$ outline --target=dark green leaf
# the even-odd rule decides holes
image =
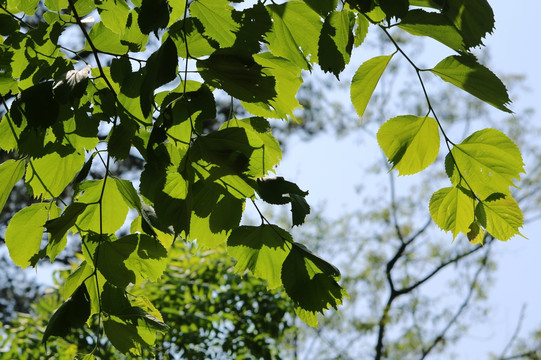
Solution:
[[[319,63],[322,69],[327,72],[332,72],[338,79],[341,72],[349,62],[354,40],[353,31],[355,19],[353,12],[346,10],[332,12],[325,20],[319,40],[319,48],[318,53]]]
[[[71,331],[82,327],[90,315],[90,298],[86,286],[82,283],[69,299],[60,306],[51,317],[43,336],[42,342],[45,344],[50,336],[57,336],[66,337]]]
[[[169,6],[167,0],[143,0],[140,8],[138,20],[139,28],[143,34],[149,34],[153,31],[157,35],[158,30],[166,28],[169,22]]]
[[[452,84],[464,90],[499,109],[506,112],[511,112],[506,105],[511,103],[505,86],[498,77],[487,68],[480,64],[471,56],[461,55],[463,56],[451,56],[446,58],[439,63],[430,71],[442,78],[443,80]]]
[[[347,295],[337,282],[340,277],[340,272],[333,266],[324,260],[315,255],[302,245],[294,242],[290,252],[282,265],[282,281],[287,294],[293,301],[296,307],[313,313],[320,312],[331,307],[335,308],[342,303],[343,297]]]
[[[232,96],[244,101],[251,102],[268,102],[276,96],[275,84],[276,84],[274,77],[266,75],[263,71],[263,67],[257,63],[255,61],[251,54],[240,49],[228,48],[217,50],[206,59],[197,61],[197,66],[201,76],[209,85],[222,89]]]

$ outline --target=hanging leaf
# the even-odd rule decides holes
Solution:
[[[282,265],[290,250],[289,249],[293,240],[290,234],[286,231],[274,225],[262,225],[257,227],[251,226],[241,226],[233,230],[227,241],[228,254],[237,259],[237,263],[235,267],[236,272],[242,273],[247,270],[251,271],[253,275],[268,281],[268,288],[272,289],[282,285],[281,273]]]
[[[359,116],[362,117],[379,80],[393,55],[393,54],[386,56],[381,56],[375,57],[363,63],[356,72],[352,80],[350,93],[352,102]]]
[[[18,211],[11,219],[6,230],[5,238],[5,242],[10,254],[10,256],[14,263],[23,268],[31,264],[32,257],[39,252],[43,236],[44,228],[46,222],[48,218],[50,204],[46,203],[35,203]]]
[[[318,14],[313,10],[303,1],[289,1],[283,4],[266,6],[271,15],[273,22],[273,26],[271,31],[266,38],[269,48],[274,55],[288,59],[299,67],[306,70],[310,70],[313,63],[317,63],[318,45],[318,40],[323,24]]]
[[[286,120],[290,117],[295,121],[294,110],[302,107],[295,97],[302,83],[301,69],[287,59],[273,56],[270,52],[265,52],[254,55],[254,60],[263,67],[263,73],[273,77],[276,82],[276,95],[268,101],[256,102],[242,102],[245,109],[253,115],[271,118],[278,118]]]
[[[92,231],[96,233],[113,233],[119,229],[124,224],[128,211],[128,207],[125,202],[114,181],[110,180],[89,181],[85,182],[81,188],[84,192],[79,196],[78,201],[87,205],[83,212],[78,217],[76,223],[80,231]]]
[[[465,193],[464,191],[457,187],[449,187],[438,190],[431,196],[429,208],[431,216],[435,223],[444,231],[451,231],[454,240],[459,233],[469,234],[471,231],[470,226],[474,220],[474,213],[476,201]]]
[[[465,51],[466,49],[462,35],[450,20],[444,15],[434,12],[428,12],[420,9],[416,9],[408,12],[406,16],[402,18],[401,22],[398,26],[402,29],[413,35],[420,36],[428,36],[457,51]]]
[[[516,235],[521,235],[519,229],[524,225],[523,215],[515,199],[510,196],[500,196],[494,200],[488,199],[479,203],[475,211],[476,216],[478,219],[480,224],[492,235],[497,239],[502,241],[506,241]]]
[[[377,134],[378,143],[393,166],[399,171],[399,175],[409,175],[414,174],[423,170],[435,160],[439,151],[440,141],[438,125],[436,120],[427,116],[423,117],[408,115],[393,118],[385,122],[380,128]]]
[[[83,284],[78,287],[71,297],[58,308],[52,316],[43,335],[42,343],[46,344],[47,340],[52,336],[58,336],[65,337],[72,331],[82,327],[90,316],[90,302],[88,293],[85,285]]]
[[[226,48],[217,50],[206,59],[197,61],[197,67],[202,78],[211,86],[222,89],[234,97],[247,102],[268,102],[275,97],[277,93],[275,87],[276,83],[274,77],[265,74],[262,66],[256,63],[252,55],[239,49]]]
[[[333,12],[327,16],[323,25],[319,41],[319,48],[318,53],[319,63],[323,71],[333,73],[338,79],[340,73],[344,70],[350,59],[354,39],[353,34],[353,30],[355,22],[355,17],[352,11],[345,10]]]
[[[505,86],[498,77],[487,68],[480,64],[472,56],[462,55],[460,56],[451,56],[444,59],[429,71],[437,75],[445,81],[450,83],[456,86],[501,110],[507,112],[512,112],[506,105],[511,103]]]
[[[153,31],[157,36],[159,28],[160,29],[166,28],[169,22],[169,6],[167,0],[143,0],[140,8],[138,22],[140,30],[144,34],[149,34]]]
[[[340,272],[333,266],[324,260],[315,255],[304,246],[298,243],[293,243],[290,251],[282,266],[282,273],[281,277],[286,292],[298,308],[315,314],[331,307],[335,308],[342,303],[343,297],[348,295],[337,282],[340,278]],[[317,318],[315,318],[315,323],[308,323],[312,326],[317,325]]]
[[[0,213],[4,208],[4,206],[13,188],[18,181],[23,177],[25,170],[25,160],[14,160],[10,159],[0,164]]]
[[[482,200],[494,193],[510,194],[509,186],[514,186],[513,179],[520,180],[520,173],[524,172],[524,166],[521,154],[517,146],[503,133],[495,129],[485,129],[476,132],[465,139],[462,143],[455,145],[451,151],[452,156],[447,154],[446,167],[449,178],[457,185],[461,174],[467,183]],[[463,182],[461,186],[468,187]],[[460,174],[456,168],[460,169]]]
[[[114,241],[104,238],[100,239],[97,235],[89,239],[94,243],[95,252],[99,252],[97,267],[105,278],[114,285],[121,287],[126,287],[129,283],[137,284],[144,280],[157,281],[161,276],[166,266],[167,252],[165,248],[155,239],[147,235],[141,234],[131,234]],[[95,254],[91,254],[93,258]]]
[[[236,33],[239,28],[239,24],[234,21],[232,17],[232,12],[234,9],[227,0],[197,0],[190,4],[190,15],[198,19],[205,28],[205,35],[217,41],[222,48],[230,47],[233,45],[236,39]]]

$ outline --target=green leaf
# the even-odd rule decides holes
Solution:
[[[168,36],[172,38],[177,48],[178,57],[186,58],[188,57],[187,50],[188,48],[190,56],[197,58],[210,55],[216,49],[211,45],[211,41],[203,35],[205,29],[198,19],[190,17],[177,22],[171,26],[169,30],[164,37]]]
[[[287,181],[282,177],[269,177],[267,178],[262,178],[257,180],[258,188],[257,190],[260,197],[265,201],[271,204],[277,204],[275,205],[285,204],[290,202],[289,194],[295,194],[303,197],[308,195],[308,191],[303,191],[294,183]]]
[[[487,200],[479,202],[475,211],[476,216],[482,226],[492,235],[497,239],[503,241],[507,241],[515,235],[521,235],[519,230],[524,224],[523,214],[514,198],[508,195],[497,198],[494,200]]]
[[[67,8],[68,6],[68,0],[45,0],[44,3],[44,4],[49,10],[56,11],[60,11]]]
[[[138,24],[140,29],[143,34],[150,34],[150,32],[154,32],[157,37],[158,30],[161,29],[166,28],[169,22],[169,6],[167,0],[143,0],[140,9],[139,13]]]
[[[379,6],[385,13],[388,19],[393,17],[397,18],[401,18],[408,13],[409,5],[409,0],[379,0]]]
[[[503,133],[495,129],[483,129],[475,132],[459,144],[455,145],[448,156],[446,163],[453,165],[453,158],[456,163],[455,167],[447,166],[448,175],[454,184],[458,183],[461,174],[475,193],[482,200],[494,193],[510,194],[509,186],[514,186],[513,179],[520,180],[520,173],[524,172],[524,166],[521,154],[517,146]],[[468,187],[463,182],[461,186]]]
[[[62,287],[62,295],[66,300],[82,285],[85,280],[89,279],[93,272],[93,267],[85,259],[76,269],[72,271],[66,279]]]
[[[128,45],[124,42],[121,41],[121,36],[105,26],[103,22],[97,22],[92,28],[89,33],[89,35],[95,47],[100,51],[108,52],[113,54],[122,55],[127,53],[129,49]],[[84,49],[90,51],[92,50],[90,46],[87,41]]]
[[[131,234],[114,241],[108,241],[106,238],[101,240],[96,250],[99,251],[98,263],[97,267],[105,278],[114,285],[124,288],[131,283],[138,284],[145,280],[157,281],[161,276],[165,268],[167,261],[167,251],[158,240],[150,236],[142,234]]]
[[[244,209],[244,201],[228,194],[221,194],[217,200],[211,202],[211,210],[206,214],[198,214],[197,209],[192,213],[190,227],[189,240],[197,240],[199,244],[209,248],[213,248],[226,241],[232,230],[238,227],[241,220]],[[201,200],[201,192],[205,192],[208,188],[204,188],[200,192],[199,196],[194,196],[194,204],[198,205]]]
[[[80,285],[70,298],[59,307],[52,316],[43,335],[42,343],[46,344],[46,343],[50,336],[57,336],[66,337],[72,330],[80,328],[83,326],[90,315],[90,299],[85,285]]]
[[[370,24],[367,18],[363,16],[358,16],[356,20],[356,25],[357,25],[354,32],[354,46],[357,47],[361,46],[365,39],[367,34],[368,34],[368,29]]]
[[[312,313],[320,312],[331,307],[335,308],[342,303],[343,297],[347,295],[337,282],[340,278],[340,272],[335,267],[311,252],[304,246],[297,243],[293,243],[290,251],[283,264],[281,277],[286,292],[294,303],[296,307]]]
[[[385,122],[380,128],[377,134],[378,143],[393,166],[399,171],[399,175],[410,175],[421,171],[431,164],[436,158],[439,152],[440,140],[438,126],[436,120],[427,116],[423,117],[408,115],[393,118]]]
[[[234,9],[227,0],[197,0],[190,4],[190,15],[196,18],[201,22],[205,29],[205,34],[219,43],[221,47],[231,47],[234,43],[236,39],[236,33],[239,28],[239,24],[234,21],[232,17],[232,12]]]
[[[433,12],[429,12],[419,9],[414,9],[416,10],[409,11],[399,24],[399,27],[404,30],[413,35],[420,36],[428,36],[438,41],[454,50],[460,50],[465,51],[466,49],[462,35],[450,20],[445,16],[441,14]]]
[[[281,273],[282,265],[288,254],[290,245],[293,240],[290,234],[286,231],[274,225],[262,225],[257,227],[251,226],[240,226],[231,233],[227,242],[228,253],[233,257],[237,259],[235,270],[240,273],[249,270],[257,277],[267,280],[269,289],[276,288],[282,284]]]
[[[57,121],[59,113],[59,106],[53,94],[53,81],[49,81],[40,83],[21,92],[20,94],[12,104],[10,111],[11,116],[14,123],[20,126],[23,118],[26,119],[28,126],[34,128],[39,128],[44,129],[52,125]]]
[[[319,48],[318,53],[319,63],[323,71],[333,73],[338,79],[340,74],[349,62],[354,40],[353,32],[355,21],[355,17],[352,11],[346,10],[335,11],[326,17],[319,40]]]
[[[154,344],[156,339],[156,331],[164,332],[169,328],[163,322],[150,314],[137,307],[132,307],[128,312],[120,315],[113,315],[104,320],[104,330],[108,338],[115,347],[120,351],[124,353],[130,353],[134,355],[142,355],[143,346],[150,346]]]
[[[35,203],[18,211],[11,219],[6,230],[5,237],[5,242],[10,254],[10,256],[14,263],[23,268],[31,264],[31,258],[39,252],[44,230],[44,226],[48,218],[50,204],[46,203]]]
[[[279,142],[272,134],[270,125],[266,119],[255,117],[246,119],[234,119],[227,122],[222,125],[221,129],[238,127],[244,129],[250,145],[253,149],[249,162],[249,174],[255,177],[261,177],[267,175],[269,171],[273,171],[274,167],[279,164],[282,154]]]
[[[301,69],[290,61],[283,58],[273,56],[269,51],[254,55],[254,60],[263,67],[263,73],[273,77],[276,82],[276,95],[268,101],[250,103],[246,102],[242,102],[245,109],[253,115],[271,118],[278,118],[287,120],[288,116],[294,119],[293,111],[302,107],[295,97],[302,83]]]
[[[88,204],[78,202],[74,202],[67,206],[61,216],[53,218],[46,222],[45,226],[46,226],[48,232],[50,233],[51,237],[49,241],[53,243],[59,242],[65,237],[68,230],[72,228],[75,224],[80,214],[82,214],[88,205]]]
[[[445,81],[454,85],[473,95],[491,105],[505,112],[511,112],[506,105],[511,103],[505,86],[498,77],[487,68],[480,64],[472,56],[463,55],[459,56],[451,56],[446,58],[429,71],[437,75]]]
[[[11,192],[16,183],[23,177],[25,170],[25,160],[14,160],[10,159],[0,164],[0,211],[1,213]]]
[[[352,80],[351,89],[350,93],[352,102],[359,116],[362,117],[379,80],[393,55],[393,54],[386,56],[381,56],[375,57],[363,63],[356,72]]]
[[[77,173],[82,167],[85,161],[85,157],[83,153],[74,152],[65,156],[55,152],[38,159],[31,160],[31,164],[28,167],[25,180],[30,186],[34,197],[37,198],[50,199],[60,196],[67,186],[73,180]]]
[[[338,0],[304,0],[305,3],[311,8],[319,14],[324,17],[326,16],[337,7]]]
[[[46,253],[52,264],[56,258],[65,248],[67,244],[67,236],[64,236],[53,239],[52,237],[50,238],[46,248]],[[62,210],[57,206],[53,202],[49,210],[48,218],[57,218],[60,214]],[[46,225],[47,227],[47,222]]]
[[[449,0],[443,2],[437,1],[442,3],[442,12],[455,26],[461,33],[467,48],[471,48],[483,44],[482,40],[488,33],[492,33],[494,26],[494,14],[490,5],[487,0],[479,0],[475,1],[465,0]]]
[[[474,213],[476,201],[465,193],[459,187],[448,187],[439,190],[434,193],[431,198],[429,207],[431,216],[435,223],[444,231],[451,231],[453,235],[453,239],[461,232],[467,235],[470,231],[470,226],[474,220]]]
[[[87,204],[86,208],[78,217],[76,224],[82,231],[92,231],[98,233],[113,233],[119,229],[124,224],[128,211],[128,207],[125,202],[114,181],[107,179],[108,180],[88,181],[84,183],[85,187],[81,186],[83,193],[78,197],[78,202]]]
[[[178,62],[176,47],[171,38],[167,38],[158,51],[157,51],[150,56],[146,64],[146,70],[141,87],[141,108],[146,118],[151,113],[151,105],[153,101],[154,90],[159,87],[168,83],[176,78]]]
[[[275,56],[283,57],[291,61],[301,68],[307,70],[311,69],[311,63],[317,63],[318,45],[318,40],[323,24],[318,14],[313,10],[303,1],[289,1],[283,4],[266,6],[273,20],[273,26],[271,31],[267,36],[268,47]]]
[[[117,34],[121,34],[125,31],[128,18],[130,12],[130,8],[128,4],[123,0],[104,0],[98,7],[101,20],[105,26]]]
[[[217,50],[206,59],[197,61],[197,67],[202,78],[211,86],[222,89],[232,96],[247,102],[268,102],[276,96],[275,81],[274,77],[265,74],[264,69],[260,64],[256,63],[252,55],[239,49],[226,48]]]

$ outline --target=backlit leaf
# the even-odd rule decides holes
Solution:
[[[109,180],[90,181],[86,182],[82,195],[79,196],[78,201],[87,204],[86,208],[78,218],[76,222],[77,226],[83,231],[92,231],[98,233],[113,233],[119,229],[124,224],[128,211],[128,207],[125,202],[114,181]]]
[[[380,78],[393,55],[392,54],[387,56],[381,56],[375,57],[363,63],[356,72],[353,78],[351,86],[351,100],[359,116],[362,117],[365,111],[369,101],[378,83]]]
[[[283,264],[281,277],[286,292],[297,307],[306,311],[314,313],[320,312],[331,307],[335,308],[342,303],[343,297],[347,295],[337,282],[340,278],[340,272],[333,266],[324,260],[315,255],[304,246],[297,243],[293,243],[290,251]]]
[[[452,84],[464,90],[499,109],[506,112],[511,112],[506,105],[511,103],[505,86],[498,77],[487,68],[480,64],[471,56],[461,55],[463,56],[451,56],[446,58],[439,63],[430,71],[442,78],[443,80]]]
[[[25,160],[14,160],[10,159],[0,164],[0,212],[2,211],[7,200],[13,188],[18,181],[23,177],[25,170]]]
[[[436,120],[427,116],[423,117],[408,115],[393,118],[385,122],[380,128],[377,134],[378,143],[393,166],[393,169],[397,169],[400,175],[410,175],[422,171],[434,161],[438,155],[440,143],[439,130]]]
[[[480,202],[477,206],[475,212],[480,224],[492,235],[497,239],[502,241],[506,241],[516,235],[521,235],[518,229],[523,226],[524,222],[523,215],[515,199],[508,195],[507,196],[498,198],[495,200],[488,200]]]
[[[476,132],[469,136],[461,143],[454,146],[451,153],[456,162],[455,166],[446,166],[449,177],[456,182],[459,176],[456,166],[474,192],[483,200],[494,193],[510,194],[509,186],[514,186],[513,179],[520,180],[520,173],[524,172],[524,166],[521,154],[517,146],[503,133],[495,129],[485,129]],[[453,164],[449,154],[446,163]],[[463,182],[462,186],[467,186]]]
[[[290,234],[286,231],[274,225],[262,225],[257,227],[251,226],[241,226],[232,231],[227,242],[228,253],[233,257],[237,259],[235,270],[240,273],[249,270],[256,276],[268,281],[268,286],[270,289],[278,287],[282,284],[281,273],[282,265],[288,254],[290,245],[293,240]]]
[[[268,47],[274,55],[286,58],[294,63],[299,67],[307,70],[311,69],[311,64],[317,62],[318,46],[318,40],[323,24],[318,14],[314,11],[303,1],[289,1],[283,4],[266,6],[273,20],[273,26],[271,32],[267,35]]]
[[[85,285],[80,285],[70,298],[59,307],[52,316],[43,335],[42,341],[45,345],[50,336],[57,336],[66,337],[70,332],[83,326],[90,315],[90,299]]]
[[[345,69],[345,67],[349,62],[354,40],[353,34],[353,30],[355,22],[355,17],[352,11],[345,10],[333,12],[326,17],[319,40],[319,49],[318,53],[319,63],[322,69],[327,72],[332,72],[338,78],[340,73]]]
[[[470,197],[457,187],[449,187],[438,190],[431,196],[429,208],[431,216],[435,223],[444,231],[451,231],[453,235],[453,239],[460,233],[468,234],[470,231],[470,226],[474,220],[475,200]]]
[[[5,238],[5,242],[10,254],[10,256],[14,263],[23,268],[31,264],[32,257],[39,252],[44,230],[45,224],[48,218],[50,204],[46,203],[36,203],[22,209],[13,216],[10,221],[6,230]]]
[[[233,20],[231,15],[233,10],[233,8],[227,0],[197,0],[190,4],[190,14],[201,22],[205,29],[205,34],[219,43],[221,47],[231,47],[234,43],[236,38],[235,33],[238,29],[238,24]]]

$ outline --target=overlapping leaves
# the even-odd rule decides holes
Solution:
[[[283,285],[299,316],[312,326],[317,324],[316,313],[341,304],[346,292],[338,285],[339,270],[295,242],[288,231],[271,224],[262,216],[262,226],[240,225],[247,199],[290,207],[292,226],[302,225],[310,211],[305,191],[281,177],[270,177],[283,155],[266,118],[294,120],[300,105],[295,97],[305,75],[302,71],[319,67],[339,78],[349,61],[354,47],[361,46],[371,24],[397,21],[397,26],[413,35],[431,37],[461,54],[446,58],[431,69],[414,69],[431,73],[505,112],[510,101],[504,84],[469,53],[494,28],[493,13],[486,0],[410,1],[346,1],[345,7],[334,0],[292,0],[279,4],[260,3],[237,7],[226,0],[167,1],[83,0],[45,0],[42,22],[34,29],[9,14],[35,14],[38,0],[12,1],[0,3],[0,96],[15,95],[0,123],[0,149],[13,152],[14,159],[0,164],[0,208],[4,205],[14,185],[23,178],[35,202],[13,216],[6,232],[6,244],[15,263],[26,268],[47,256],[52,260],[64,249],[69,232],[81,235],[85,260],[68,278],[65,287],[66,302],[54,313],[44,337],[63,336],[101,312],[105,331],[112,344],[125,353],[141,354],[141,347],[155,343],[155,332],[166,330],[159,311],[144,299],[131,297],[126,291],[128,284],[159,279],[165,267],[166,251],[179,236],[209,248],[227,242],[229,253],[237,259],[236,271],[249,271],[266,280],[271,288]],[[522,157],[513,142],[499,131],[490,129],[476,132],[459,144],[453,144],[445,162],[452,186],[436,191],[430,202],[430,212],[437,225],[454,236],[465,233],[471,242],[481,242],[484,231],[504,241],[519,233],[524,219],[509,190],[523,171]],[[403,176],[422,171],[437,158],[440,142],[437,117],[431,104],[433,116],[397,116],[382,124],[377,140],[394,168]],[[351,100],[359,117],[363,116],[380,79],[394,54],[374,57],[359,66],[351,82]],[[90,52],[94,60],[79,65],[60,51],[59,37],[70,23],[85,29],[85,45],[75,51],[77,59]],[[112,177],[110,163],[136,156],[145,160],[145,168],[136,182]],[[250,116],[238,120],[232,108],[225,122],[216,126],[216,88],[224,91],[234,104],[238,99]],[[136,215],[127,235],[125,223],[130,208]],[[149,37],[161,39],[159,46],[150,46]],[[84,18],[96,9],[100,19]],[[140,55],[147,47],[150,53],[145,59]]]

